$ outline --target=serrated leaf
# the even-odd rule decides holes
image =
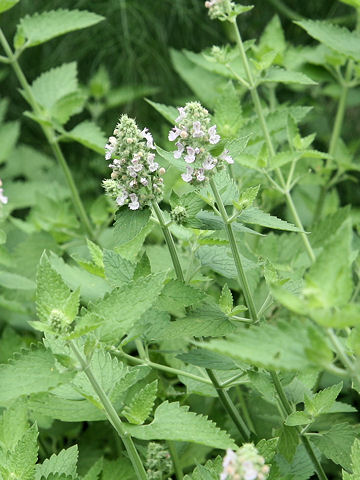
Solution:
[[[20,0],[0,0],[0,13],[4,12],[10,9],[16,5],[19,1]]]
[[[132,211],[125,207],[125,208],[119,210],[116,217],[116,221],[114,227],[114,235],[116,240],[116,244],[119,245],[126,244],[132,240],[145,228],[149,221],[151,213],[149,209],[140,210],[136,211]]]
[[[226,138],[234,138],[237,134],[243,122],[241,105],[239,96],[234,87],[233,83],[229,81],[228,87],[224,92],[220,94],[214,110],[213,122],[217,125],[220,136]]]
[[[341,27],[332,23],[324,21],[302,20],[300,21],[294,22],[308,32],[308,34],[320,42],[332,49],[346,56],[358,61],[360,60],[360,52],[359,48],[360,36],[359,32],[355,31],[349,31],[346,27]]]
[[[290,414],[286,419],[285,424],[288,426],[309,425],[308,424],[312,423],[313,419],[305,412],[301,411],[297,411]]]
[[[313,416],[316,416],[323,413],[327,413],[331,408],[335,402],[343,387],[343,383],[341,381],[340,383],[324,389],[316,394],[312,397],[305,397],[305,410]]]
[[[0,471],[3,475],[10,474],[4,478],[18,478],[22,480],[34,480],[35,465],[37,460],[38,448],[37,442],[38,432],[36,424],[35,424],[29,428],[17,443],[14,449],[8,453],[5,465],[0,465]]]
[[[172,124],[175,124],[175,119],[179,116],[179,112],[176,108],[172,106],[168,106],[160,103],[154,102],[148,99],[145,99],[147,103],[148,103],[159,113],[167,120]]]
[[[307,349],[311,349],[311,333],[304,323],[297,320],[289,321],[280,320],[276,323],[264,324],[258,327],[243,328],[240,334],[230,336],[226,339],[218,339],[199,345],[206,349],[231,357],[235,360],[248,362],[257,366],[269,369],[292,370],[298,370],[312,365],[307,355]]]
[[[270,82],[289,84],[313,85],[317,85],[317,82],[315,82],[310,78],[302,72],[290,71],[284,69],[279,67],[271,67],[267,72],[264,78],[261,79],[261,83],[272,83]]]
[[[188,352],[177,355],[177,357],[184,362],[204,368],[209,368],[217,370],[235,370],[240,367],[231,359],[222,355],[212,352],[206,351],[202,349],[197,349],[195,350],[191,350]]]
[[[164,401],[155,411],[154,419],[149,425],[135,426],[129,425],[125,428],[136,438],[147,440],[169,440],[190,442],[197,443],[221,449],[236,448],[234,442],[226,432],[221,430],[211,421],[207,419],[207,417],[190,412],[188,406],[179,406],[178,402],[171,403]]]
[[[73,140],[96,152],[100,154],[104,154],[104,149],[106,142],[106,138],[103,133],[99,126],[93,122],[89,121],[84,121],[80,123],[70,131],[65,134],[59,139],[68,139]]]
[[[357,480],[360,476],[360,440],[356,438],[352,446],[351,452],[351,456],[352,474],[343,471],[343,480]]]
[[[14,40],[14,45],[16,49],[20,48],[24,46],[27,48],[41,44],[51,39],[67,33],[73,31],[89,27],[96,24],[104,19],[104,17],[85,10],[71,10],[59,9],[40,13],[36,13],[31,16],[28,15],[20,20]]]
[[[88,315],[96,314],[102,318],[103,322],[98,333],[104,341],[106,339],[115,341],[127,332],[141,316],[141,315],[153,305],[160,294],[163,287],[163,282],[166,274],[160,273],[133,281],[124,286],[115,289],[102,300],[95,304],[90,305],[87,312],[82,318],[82,322],[86,324],[88,320]]]
[[[96,461],[88,471],[82,478],[82,480],[98,480],[99,476],[103,469],[103,465],[104,461],[102,457]]]
[[[147,385],[142,389],[131,399],[131,403],[125,407],[122,413],[130,423],[134,424],[139,425],[143,424],[150,414],[155,402],[157,394],[158,383],[157,379],[151,383]]]
[[[12,122],[7,122],[2,124],[0,131],[0,142],[1,146],[0,155],[0,163],[7,159],[12,152],[15,146],[20,134],[20,124],[17,120]]]
[[[294,225],[287,222],[269,214],[255,207],[249,207],[242,212],[237,218],[238,222],[248,223],[263,226],[269,228],[277,229],[287,231],[302,232],[299,228]]]
[[[225,283],[222,289],[221,294],[219,300],[219,305],[224,312],[228,314],[232,311],[233,307],[233,297],[231,291],[226,283]]]
[[[204,466],[198,465],[190,475],[185,475],[183,480],[218,480],[220,475],[223,471],[223,460],[219,455],[216,459],[207,461]]]
[[[336,233],[331,237],[305,277],[306,284],[306,288],[305,292],[310,304],[314,308],[326,308],[346,306],[351,298],[353,285],[351,266],[351,256],[352,226],[350,220],[346,220]],[[317,316],[314,316],[315,321]]]
[[[53,310],[59,310],[65,313],[66,306],[70,306],[71,303],[78,302],[77,297],[78,299],[79,292],[74,296],[59,274],[51,267],[48,257],[44,254],[41,258],[37,273],[36,303],[37,309],[37,314],[41,321],[47,323],[50,315]]]
[[[0,420],[0,445],[8,451],[13,450],[16,445],[21,439],[29,428],[27,410],[25,406],[22,402],[18,402],[10,408],[9,408],[4,411]],[[11,432],[11,435],[8,433]]]
[[[340,465],[347,470],[351,470],[351,460],[350,456],[351,452],[351,447],[357,435],[357,431],[354,427],[347,423],[339,423],[331,426],[327,432],[322,434],[321,437],[314,438],[313,441],[320,450],[327,458]]]
[[[5,405],[10,401],[15,399],[23,395],[28,395],[32,393],[43,392],[55,387],[60,384],[68,381],[72,378],[73,374],[68,372],[61,373],[56,369],[54,357],[49,351],[42,349],[24,351],[16,357],[10,364],[0,365],[0,383],[2,387],[0,391],[0,404]]]
[[[117,287],[132,280],[135,270],[135,265],[131,262],[115,252],[114,251],[105,249],[103,253],[103,259],[106,279],[109,281],[112,286]]]
[[[78,87],[77,72],[77,66],[75,62],[71,62],[52,69],[42,74],[32,83],[31,90],[37,102],[45,109],[50,112],[58,100],[76,91]]]
[[[53,454],[50,458],[45,460],[42,464],[36,466],[35,480],[39,480],[48,479],[50,474],[68,476],[73,479],[77,478],[78,447],[75,445],[71,447],[60,451],[59,454]]]
[[[176,280],[172,280],[166,284],[159,297],[157,304],[157,308],[169,312],[177,311],[181,310],[185,307],[199,303],[205,296],[203,292],[189,285],[185,285],[183,282]]]
[[[297,431],[295,427],[292,427],[284,425],[281,430],[278,445],[278,450],[280,454],[284,456],[287,461],[291,462],[294,456],[299,443],[299,436]]]

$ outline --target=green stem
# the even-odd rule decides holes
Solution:
[[[167,441],[172,460],[177,480],[183,480],[183,473],[182,469],[176,448],[175,442],[171,441]]]
[[[249,63],[239,30],[237,26],[236,19],[231,21],[236,39],[237,46],[238,46],[244,67],[248,80],[250,93],[254,104],[255,110],[259,119],[271,160],[275,155],[275,150],[265,118],[257,88],[251,70]],[[303,226],[294,204],[290,193],[286,187],[286,183],[280,168],[276,168],[275,171],[285,195],[286,201],[294,217],[296,226],[303,232],[305,232]],[[312,262],[314,262],[316,258],[310,243],[305,233],[300,233],[308,254]]]
[[[184,282],[184,277],[183,273],[173,238],[169,229],[165,221],[161,210],[157,202],[153,200],[152,205],[153,209],[161,227],[172,261],[178,281]]]
[[[249,430],[247,426],[241,417],[239,413],[226,390],[223,390],[222,387],[218,381],[216,376],[214,372],[210,369],[206,369],[207,372],[212,382],[225,409],[232,419],[235,425],[236,425],[241,436],[241,440],[244,442],[250,439],[250,434]]]
[[[306,436],[302,434],[301,429],[298,425],[296,429],[299,435],[300,439],[304,446],[306,450],[313,465],[319,480],[328,480],[325,472],[323,469],[321,464],[316,456],[312,445],[310,441]],[[282,406],[288,416],[293,413],[293,409],[290,403],[287,398],[284,390],[282,386],[279,378],[276,372],[270,372],[276,390]]]
[[[92,227],[82,202],[77,188],[70,170],[56,138],[55,132],[52,127],[41,124],[39,124],[55,156],[63,171],[72,196],[73,203],[82,224],[89,237],[94,240],[94,236]],[[0,29],[0,42],[10,62],[20,84],[25,91],[27,100],[36,115],[40,115],[43,113],[34,96],[31,88],[24,74],[16,57],[12,51],[1,28]]]
[[[347,98],[349,89],[347,82],[342,83],[342,89],[338,104],[337,111],[330,140],[329,148],[328,151],[329,155],[334,156],[336,152],[338,142],[341,135],[342,128],[345,115]],[[327,179],[325,184],[321,187],[314,214],[313,223],[317,222],[321,216],[326,196],[329,187]],[[329,164],[329,160],[327,160],[325,165],[327,168]],[[349,69],[346,71],[349,72]]]
[[[88,379],[99,398],[104,408],[107,418],[117,432],[123,443],[126,449],[137,476],[138,480],[147,480],[147,475],[139,455],[133,442],[132,438],[125,428],[110,400],[94,375],[88,363],[79,350],[73,341],[69,341],[70,346]]]
[[[250,313],[251,318],[253,322],[257,322],[258,318],[256,308],[244,270],[242,264],[240,255],[235,238],[232,227],[225,209],[223,202],[213,179],[210,179],[210,185],[212,189],[217,205],[220,214],[223,220],[225,227],[237,272],[239,284],[243,291],[246,303]]]
[[[343,346],[335,333],[332,329],[328,328],[326,331],[329,338],[333,346],[335,351],[346,370],[349,376],[355,381],[357,385],[358,390],[360,387],[360,373],[358,372],[356,367],[346,353]]]

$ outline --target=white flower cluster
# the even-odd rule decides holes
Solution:
[[[211,19],[218,19],[222,21],[227,20],[229,16],[233,10],[235,6],[234,2],[227,0],[206,0],[205,3],[205,7],[209,9],[209,15]]]
[[[223,471],[220,476],[220,480],[266,480],[269,472],[269,466],[265,464],[265,460],[258,452],[253,444],[248,443],[243,445],[237,452],[228,449],[223,460]]]
[[[161,176],[165,173],[165,169],[161,168],[155,160],[155,148],[152,135],[146,127],[141,132],[135,121],[126,115],[122,115],[113,133],[105,147],[105,160],[111,160],[109,166],[112,170],[111,179],[107,179],[103,181],[103,185],[108,195],[114,198],[119,206],[127,205],[130,210],[138,210],[151,203],[152,200],[158,199],[162,196],[163,186],[163,179]]]
[[[186,173],[182,174],[182,178],[185,182],[192,183],[202,183],[209,178],[214,171],[216,167],[221,167],[226,163],[232,164],[233,160],[226,148],[221,155],[216,157],[211,154],[209,150],[221,140],[220,136],[216,132],[216,125],[210,126],[211,119],[208,111],[198,102],[191,102],[182,107],[178,107],[179,115],[176,120],[176,124],[169,133],[168,137],[170,141],[175,141],[177,149],[174,153],[174,158],[179,159],[183,158],[186,163]]]
[[[4,195],[4,192],[2,186],[2,181],[0,178],[0,203],[5,204],[9,203],[8,202],[8,197]]]

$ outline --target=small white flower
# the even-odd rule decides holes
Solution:
[[[135,162],[133,159],[133,168],[135,172],[139,172],[143,169],[143,165],[141,163]]]
[[[185,109],[184,107],[178,107],[179,115],[176,119],[175,122],[180,122],[186,118],[186,114]]]
[[[140,177],[140,183],[145,186],[147,186],[149,182],[148,181],[146,178],[142,177],[141,179]]]
[[[168,137],[169,141],[173,141],[181,134],[181,130],[179,128],[175,127],[173,127],[170,131],[168,135]]]
[[[209,138],[209,142],[212,144],[216,144],[220,141],[220,137],[216,132],[216,124],[208,129]]]
[[[180,142],[178,142],[174,145],[176,145],[178,150],[174,152],[174,158],[179,159],[181,158],[183,151],[184,153],[184,145]]]
[[[197,172],[196,177],[199,182],[203,182],[206,178],[204,174],[204,170],[203,168],[199,168]]]
[[[200,150],[198,149],[200,148],[194,148],[190,146],[186,146],[187,154],[184,158],[185,162],[188,163],[193,163],[196,159],[196,154],[198,154]]]
[[[137,173],[134,167],[134,166],[131,165],[127,167],[127,170],[130,176],[134,178],[138,177],[137,176]]]
[[[213,157],[209,154],[206,158],[203,163],[203,168],[206,170],[211,170],[215,167],[217,163],[217,159]]]
[[[192,167],[188,166],[186,168],[186,173],[181,175],[182,179],[186,182],[188,183],[192,181],[193,180],[193,176],[194,170]]]
[[[234,162],[233,158],[229,155],[228,156],[229,151],[228,149],[224,149],[224,150],[220,156],[219,155],[219,159],[226,161],[229,164],[233,164]]]
[[[192,134],[193,138],[200,138],[204,136],[205,134],[203,130],[201,130],[201,124],[199,121],[195,121],[194,123],[193,121],[193,132]]]
[[[139,209],[140,205],[138,201],[138,198],[136,194],[133,193],[129,195],[131,201],[128,205],[129,209],[134,210],[135,210]]]
[[[4,195],[3,190],[3,188],[0,188],[0,202],[3,204],[7,204],[8,202],[8,197]]]
[[[147,147],[152,149],[156,149],[155,148],[153,141],[153,138],[151,134],[148,129],[149,128],[145,128],[141,131],[141,135],[147,140]]]
[[[156,162],[154,162],[155,156],[155,154],[151,153],[150,152],[147,158],[148,165],[149,169],[150,172],[154,172],[159,168],[159,164]]]
[[[121,195],[120,195],[116,198],[116,202],[119,206],[123,206],[125,202],[128,197],[128,195],[126,191],[123,191]]]

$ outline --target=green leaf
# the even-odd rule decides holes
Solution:
[[[71,447],[60,451],[59,454],[53,454],[50,458],[45,460],[42,464],[36,466],[35,480],[43,480],[44,478],[48,478],[50,474],[56,474],[60,476],[63,475],[68,476],[73,479],[77,479],[77,471],[78,449],[77,444]]]
[[[98,480],[99,476],[103,469],[103,465],[104,461],[103,458],[99,458],[92,466],[88,471],[85,476],[82,477],[82,480]]]
[[[48,323],[50,315],[53,310],[59,310],[65,313],[66,307],[71,307],[69,311],[74,312],[70,305],[78,304],[79,291],[74,297],[69,288],[65,283],[60,276],[52,267],[47,256],[44,253],[41,258],[36,277],[37,281],[36,298],[37,314],[41,321]],[[74,318],[69,318],[69,324]]]
[[[129,242],[135,238],[146,226],[150,219],[151,212],[149,208],[142,210],[132,211],[126,207],[119,210],[116,217],[116,221],[114,227],[114,234],[116,241],[116,245],[121,245]]]
[[[185,307],[199,303],[205,296],[203,292],[189,285],[185,285],[183,282],[176,280],[172,280],[166,284],[160,295],[156,306],[160,309],[171,313],[181,310]]]
[[[151,412],[155,402],[157,394],[158,383],[157,379],[151,383],[147,385],[143,388],[131,399],[131,403],[125,407],[122,413],[130,423],[134,424],[139,425],[143,424],[148,417]]]
[[[278,444],[278,450],[280,454],[284,456],[287,461],[291,462],[294,457],[296,451],[299,443],[299,436],[296,428],[284,425],[281,430],[280,436]]]
[[[360,9],[360,0],[340,0],[341,2],[349,5],[354,7],[355,8]]]
[[[242,212],[237,218],[238,222],[248,223],[262,226],[270,228],[288,231],[301,232],[299,228],[285,221],[278,218],[267,213],[262,211],[256,207],[249,207]]]
[[[0,142],[1,146],[0,155],[0,163],[7,159],[12,152],[15,146],[20,134],[20,124],[17,120],[12,122],[6,122],[1,125],[0,134]]]
[[[330,48],[356,61],[360,61],[360,52],[359,47],[360,37],[360,33],[356,31],[349,31],[347,28],[338,26],[326,21],[301,20],[294,23],[305,29],[309,35]]]
[[[351,456],[352,474],[343,471],[343,480],[357,480],[360,476],[360,440],[356,438],[352,446],[351,452]],[[360,3],[359,1],[359,5],[360,7]]]
[[[195,350],[191,350],[188,352],[177,355],[177,357],[184,362],[204,368],[209,368],[217,370],[235,370],[240,367],[231,359],[222,355],[212,352],[206,351],[202,349],[197,349]]]
[[[37,102],[46,110],[50,112],[58,100],[74,92],[78,89],[77,70],[77,66],[75,62],[71,62],[52,69],[42,74],[33,81],[31,88],[32,92]]]
[[[10,9],[14,6],[20,1],[18,0],[0,0],[0,13],[4,12]]]
[[[146,99],[147,104],[148,103],[167,120],[172,124],[175,124],[175,121],[179,114],[178,110],[174,107],[173,106],[169,106],[155,102],[152,101],[148,99]]]
[[[167,162],[166,167],[168,163],[169,164],[174,167],[181,172],[185,172],[186,170],[186,165],[184,161],[183,160],[174,158],[174,156],[173,152],[169,152],[157,146],[156,149],[157,153]]]
[[[243,122],[242,111],[239,95],[236,91],[232,82],[229,82],[228,87],[225,91],[220,94],[215,107],[213,121],[217,125],[219,134],[223,138],[232,138],[236,137]]]
[[[166,400],[156,409],[153,422],[148,425],[136,426],[129,425],[125,428],[136,438],[144,440],[171,440],[197,443],[221,449],[236,448],[234,442],[226,432],[221,430],[211,421],[207,419],[207,417],[190,412],[188,406],[180,406],[178,402],[170,403]]]
[[[23,402],[18,402],[10,408],[4,411],[0,420],[0,445],[4,448],[9,451],[14,449],[17,443],[22,439],[29,427],[27,410]],[[11,432],[11,435],[8,433]]]
[[[328,431],[319,437],[314,438],[313,441],[320,450],[327,458],[340,465],[347,470],[351,470],[351,447],[357,435],[357,431],[354,427],[347,423],[339,423],[331,426]]]
[[[90,121],[84,121],[80,123],[70,131],[65,133],[63,137],[60,137],[61,140],[73,140],[96,152],[100,154],[104,154],[104,149],[106,142],[106,138],[98,125]]]
[[[117,287],[132,280],[135,270],[135,264],[124,258],[122,256],[111,250],[107,250],[105,249],[103,253],[103,259],[105,271],[105,275],[110,284],[114,287]]]
[[[324,308],[346,306],[351,298],[353,285],[352,279],[351,262],[351,252],[352,230],[351,219],[345,221],[336,233],[331,237],[305,277],[306,285],[305,293],[310,305],[314,308]],[[314,316],[315,321],[317,316]]]
[[[8,289],[21,290],[34,290],[36,284],[31,280],[27,278],[17,274],[4,271],[0,271],[0,285]]]
[[[23,436],[17,443],[14,449],[8,453],[5,465],[0,465],[0,471],[4,476],[6,478],[18,478],[22,480],[34,480],[35,465],[37,460],[38,448],[37,442],[38,432],[36,424],[35,424],[27,430]]]
[[[190,475],[185,475],[183,480],[218,480],[220,475],[223,471],[222,459],[219,455],[216,459],[212,460],[208,460],[204,466],[198,465]]]
[[[226,339],[218,339],[199,345],[203,348],[228,356],[238,361],[244,361],[257,366],[273,370],[298,370],[312,365],[306,351],[311,348],[311,338],[312,332],[306,328],[306,324],[297,320],[289,321],[280,320],[276,323],[266,324],[257,327],[243,328],[240,334],[230,336]]]
[[[232,311],[233,307],[233,297],[231,292],[227,284],[225,283],[222,289],[222,291],[219,300],[219,305],[224,312],[224,313],[228,314]]]
[[[115,289],[102,300],[94,304],[90,304],[87,313],[81,319],[79,325],[88,321],[94,313],[103,319],[99,333],[103,340],[115,341],[127,332],[135,323],[140,318],[142,314],[152,306],[162,291],[165,274],[159,273],[133,281],[124,286]]]
[[[23,395],[28,395],[32,393],[44,392],[61,384],[70,380],[73,374],[68,372],[61,373],[56,369],[54,357],[49,351],[39,348],[40,349],[24,351],[16,356],[9,364],[0,365],[0,382],[2,386],[0,393],[0,404],[5,405],[10,401],[15,399]]]
[[[23,47],[27,48],[38,45],[58,36],[65,34],[69,32],[85,28],[96,24],[104,19],[104,17],[85,10],[71,10],[59,9],[35,14],[31,16],[28,15],[20,20],[14,40],[14,45],[16,49]]]
[[[317,85],[317,82],[315,82],[310,78],[302,72],[290,71],[284,69],[279,67],[272,67],[267,71],[266,76],[261,79],[261,83],[272,83],[270,82],[279,83],[290,84],[313,85]]]
[[[297,411],[290,414],[286,419],[285,424],[288,426],[309,425],[308,424],[312,423],[313,419],[305,412],[301,411]]]
[[[334,404],[343,387],[343,383],[341,381],[340,383],[324,389],[316,394],[310,398],[305,395],[305,408],[308,413],[315,417],[323,413],[329,412],[331,408]]]

